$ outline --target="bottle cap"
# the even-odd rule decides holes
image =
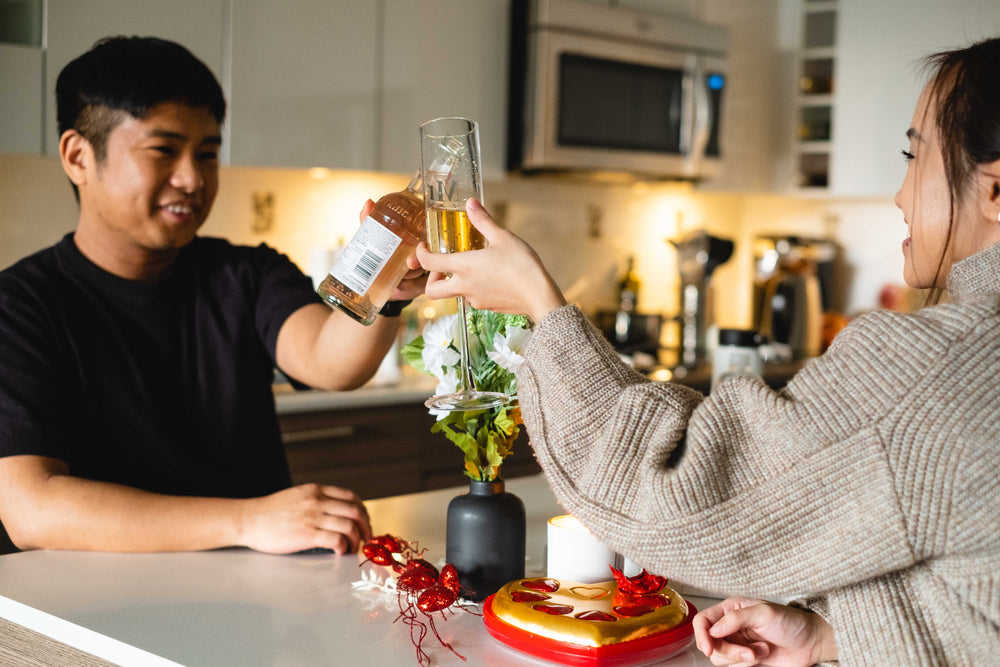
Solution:
[[[719,339],[719,345],[728,345],[742,347],[758,347],[762,341],[761,337],[756,330],[734,329],[720,329],[718,333]]]

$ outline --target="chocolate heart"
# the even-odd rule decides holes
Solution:
[[[611,592],[606,588],[598,586],[575,586],[568,589],[569,593],[586,600],[597,600],[608,596]]]
[[[548,593],[553,593],[560,589],[559,581],[552,579],[538,579],[536,580],[525,580],[520,582],[520,585],[525,588]]]

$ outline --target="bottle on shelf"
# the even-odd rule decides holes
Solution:
[[[370,214],[361,225],[317,290],[326,303],[337,308],[364,325],[370,325],[407,270],[406,260],[415,253],[416,247],[426,236],[426,218],[422,193],[422,173],[418,170],[404,190],[385,195],[378,200]]]
[[[627,267],[618,282],[619,310],[630,313],[635,312],[637,308],[637,298],[640,285],[640,281],[634,267],[634,256],[629,256],[627,260]]]
[[[634,256],[629,256],[627,260],[627,268],[618,281],[619,308],[615,318],[615,340],[619,343],[626,343],[629,339],[632,327],[632,315],[636,313],[638,292],[640,287],[640,281],[634,267]]]

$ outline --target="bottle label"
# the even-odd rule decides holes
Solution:
[[[402,241],[400,237],[369,216],[362,224],[329,273],[334,277],[359,295],[364,295],[371,286]]]

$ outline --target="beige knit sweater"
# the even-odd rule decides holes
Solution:
[[[539,323],[518,376],[520,404],[534,450],[559,501],[606,543],[653,571],[705,589],[785,599],[801,595],[833,624],[842,665],[1000,665],[1000,244],[954,265],[949,280],[950,303],[907,314],[876,312],[861,317],[840,333],[827,353],[809,363],[777,394],[755,379],[739,377],[723,382],[709,397],[677,384],[651,382],[627,368],[574,306],[554,310]]]

